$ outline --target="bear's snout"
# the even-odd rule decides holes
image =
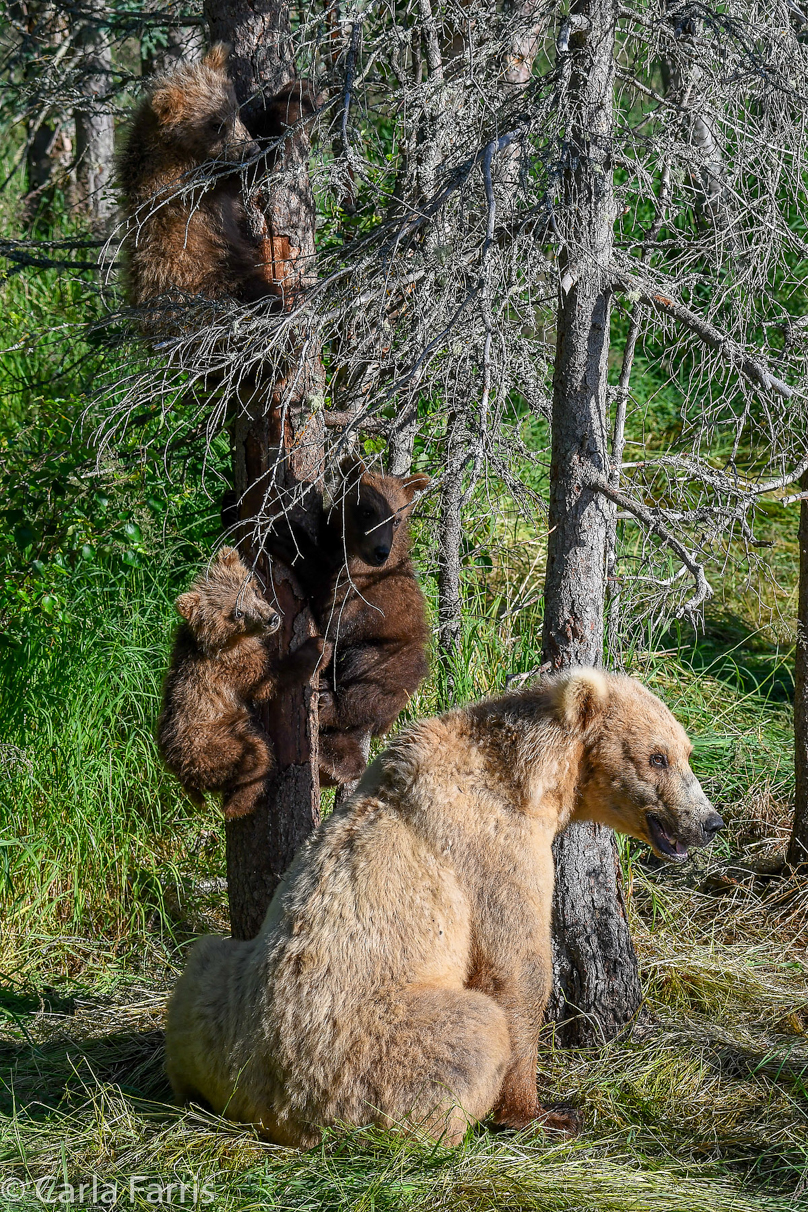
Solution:
[[[658,853],[669,859],[680,862],[686,860],[691,847],[698,848],[709,844],[724,825],[723,819],[713,807],[692,772],[688,772],[677,788],[678,795],[660,797],[661,813],[653,809],[646,813],[646,823],[649,841]]]
[[[712,810],[705,821],[702,822],[702,829],[705,840],[705,844],[709,844],[715,836],[726,825],[720,814]]]
[[[281,616],[273,610],[269,615],[264,617],[263,628],[267,635],[271,635],[278,631],[281,625]]]

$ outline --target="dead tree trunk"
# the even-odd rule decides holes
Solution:
[[[442,656],[448,657],[458,649],[461,633],[461,559],[463,474],[469,442],[465,414],[453,411],[447,419],[445,469],[441,483],[440,516],[438,543],[438,624],[439,646]]]
[[[228,823],[226,831],[227,869],[232,935],[242,939],[256,935],[274,890],[300,845],[319,821],[318,732],[316,697],[313,682],[271,704],[263,720],[274,746],[278,769],[252,816]],[[232,440],[235,488],[243,534],[252,532],[251,520],[297,500],[295,518],[314,532],[322,467],[323,440],[321,423],[312,421],[311,398],[323,395],[323,372],[317,344],[302,334],[299,353],[274,382],[252,382],[233,403]],[[248,109],[262,97],[270,98],[295,77],[289,5],[275,0],[208,0],[206,11],[213,40],[231,44],[230,72],[240,101]],[[272,251],[279,306],[292,308],[308,285],[314,258],[315,206],[308,175],[309,140],[303,131],[285,141],[282,174],[274,181],[266,207],[266,224]],[[260,559],[270,596],[276,599],[283,613],[283,627],[278,634],[282,654],[298,647],[314,630],[312,619],[291,571],[275,560],[271,569]],[[272,500],[267,498],[267,485],[275,468]]]
[[[388,445],[388,473],[395,476],[406,476],[411,472],[415,441],[418,429],[418,397],[415,393],[412,399],[395,421],[391,430]]]
[[[566,80],[569,114],[560,227],[563,239],[553,399],[549,538],[542,659],[554,668],[602,664],[607,543],[613,507],[586,484],[591,473],[609,478],[607,380],[611,295],[607,273],[612,254],[614,211],[611,153],[615,28],[618,10],[615,0],[576,0],[559,38],[559,67]],[[554,904],[554,993],[547,1015],[559,1024],[564,1044],[591,1044],[614,1035],[635,1013],[641,1000],[638,973],[621,893],[616,848],[611,830],[592,824],[573,825],[556,841],[556,884]]]
[[[698,43],[703,36],[703,24],[696,11],[687,14],[673,3],[668,3],[669,19],[674,35],[673,56],[660,59],[661,74],[666,97],[678,108],[684,136],[696,152],[688,172],[693,198],[695,214],[700,224],[711,227],[721,234],[722,243],[730,247],[735,246],[731,229],[732,219],[725,182],[726,176],[724,158],[715,123],[706,112],[700,88],[703,84],[703,70],[699,65]]]
[[[105,0],[90,0],[77,45],[81,55],[79,84],[82,100],[74,109],[76,136],[76,203],[97,231],[104,232],[115,210],[110,189],[114,168],[114,125],[107,98],[111,86],[112,54],[108,31],[101,22],[106,14]]]
[[[55,190],[62,189],[71,204],[71,168],[73,161],[73,141],[69,132],[70,115],[60,108],[48,105],[26,119],[26,191],[24,202],[27,219],[40,218],[47,222],[52,218],[52,206]],[[24,71],[26,84],[31,85],[40,71],[43,57],[53,61],[70,54],[69,19],[52,4],[35,2],[19,5],[18,12],[30,43]]]
[[[808,500],[803,500],[800,505],[799,544],[800,561],[799,566],[798,630],[795,657],[794,727],[795,735],[795,813],[787,858],[790,865],[795,868],[808,864]],[[801,480],[801,490],[808,493],[808,473]]]

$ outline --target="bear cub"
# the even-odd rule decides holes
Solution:
[[[264,297],[270,289],[261,239],[252,234],[239,166],[260,152],[240,118],[234,90],[226,71],[227,47],[217,43],[199,64],[182,64],[173,71],[157,78],[136,112],[117,165],[127,221],[127,299],[131,306],[145,307],[163,297],[202,296],[210,300],[226,296],[246,301]],[[209,161],[220,161],[223,170],[211,188],[193,187],[194,172]]]
[[[427,648],[429,634],[424,599],[411,561],[408,522],[416,494],[428,486],[429,478],[421,473],[404,478],[372,473],[355,454],[342,459],[332,501],[322,509],[316,541],[292,524],[270,539],[272,550],[292,566],[308,599],[319,631],[334,646],[331,666],[321,674],[319,704],[321,785],[337,785],[357,779],[365,768],[369,738],[387,733],[428,671]]]
[[[177,598],[176,607],[183,620],[178,629],[164,688],[162,709],[158,723],[158,744],[165,762],[194,801],[201,804],[204,791],[222,791],[225,818],[231,819],[249,814],[275,764],[271,741],[251,713],[251,705],[270,700],[291,684],[309,681],[326,647],[320,636],[304,642],[294,653],[282,659],[272,658],[265,641],[279,629],[281,618],[255,587],[252,576],[235,549],[222,548],[209,572],[199,577],[190,590]]]
[[[218,43],[199,64],[183,63],[169,73],[156,77],[135,114],[118,161],[118,176],[127,223],[127,301],[134,307],[156,306],[161,298],[175,300],[197,295],[209,300],[229,298],[245,304],[281,294],[264,216],[249,198],[249,186],[284,153],[278,138],[301,119],[315,113],[318,100],[308,81],[293,81],[274,97],[252,104],[243,121],[227,70],[228,46]],[[199,169],[218,161],[217,179],[203,182]],[[155,315],[146,327],[163,330],[174,315]]]

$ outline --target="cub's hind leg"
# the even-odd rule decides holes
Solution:
[[[239,759],[236,769],[224,788],[223,807],[225,818],[229,820],[248,815],[252,812],[268,777],[273,771],[275,764],[271,741],[249,718],[239,722],[234,740],[239,745]]]

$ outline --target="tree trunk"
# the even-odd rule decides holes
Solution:
[[[112,55],[108,31],[94,20],[106,16],[105,0],[89,0],[86,18],[81,18],[83,28],[77,44],[82,56],[79,87],[83,99],[74,109],[76,136],[76,203],[96,230],[104,233],[115,210],[111,194],[111,184],[114,168],[114,125],[107,98],[111,88]]]
[[[314,682],[287,693],[269,705],[262,719],[274,746],[278,769],[252,815],[226,824],[227,871],[232,935],[248,939],[257,933],[277,884],[297,850],[319,820],[318,727]],[[266,518],[296,497],[295,518],[315,535],[323,452],[322,409],[312,418],[312,399],[323,395],[323,372],[317,345],[302,336],[299,354],[274,383],[253,382],[240,394],[232,427],[234,478],[242,534],[253,534],[252,519]],[[208,0],[206,11],[213,41],[227,41],[232,47],[229,69],[240,101],[247,109],[261,97],[271,97],[295,77],[289,6],[276,0]],[[282,180],[273,184],[266,205],[267,230],[272,247],[279,306],[292,308],[309,282],[314,260],[315,206],[308,175],[309,140],[303,131],[285,142]],[[270,596],[276,599],[283,614],[279,655],[297,647],[314,631],[313,621],[291,571],[275,560],[270,570],[264,557],[257,560]],[[271,499],[265,491],[271,469],[276,471]],[[249,549],[249,536],[240,545]]]
[[[794,868],[808,864],[808,501],[803,500],[800,505],[799,544],[799,580],[798,627],[795,661],[794,727],[795,735],[795,811],[791,837],[787,855],[788,863]],[[808,472],[801,480],[801,490],[808,493]]]
[[[465,414],[454,411],[447,418],[446,437],[446,457],[444,473],[441,483],[440,516],[438,543],[438,632],[440,653],[447,658],[458,649],[461,635],[461,561],[463,472],[467,456],[469,443]]]
[[[667,2],[668,18],[674,38],[672,55],[661,57],[660,66],[665,96],[678,110],[683,136],[697,152],[687,173],[694,196],[694,209],[699,222],[720,232],[723,242],[731,249],[736,242],[732,232],[731,199],[726,187],[726,173],[723,154],[715,123],[709,116],[700,93],[703,71],[699,64],[699,42],[704,36],[704,23],[696,12],[686,13],[671,0]]]
[[[418,397],[416,393],[393,423],[388,442],[388,474],[395,476],[406,476],[411,472],[415,441],[418,429]]]
[[[24,202],[26,217],[31,221],[35,216],[47,222],[51,220],[54,190],[63,189],[70,205],[73,201],[71,171],[73,160],[73,142],[68,131],[70,115],[54,108],[48,108],[26,119],[26,191]],[[34,3],[19,7],[20,19],[24,21],[31,47],[24,71],[26,83],[33,84],[33,77],[41,71],[41,58],[54,59],[68,50],[65,44],[69,34],[68,18],[50,3]]]
[[[607,543],[614,508],[585,484],[589,473],[609,478],[607,374],[611,296],[608,280],[615,210],[610,154],[614,76],[615,0],[576,0],[559,42],[561,72],[567,76],[570,113],[563,187],[562,234],[563,241],[553,402],[548,562],[546,571],[543,658],[552,668],[602,664]],[[622,899],[615,841],[610,830],[592,823],[571,826],[555,843],[556,881],[554,904],[554,990],[547,1016],[560,1024],[561,1043],[578,1045],[595,1043],[614,1035],[635,1014],[640,1002],[638,971]]]

